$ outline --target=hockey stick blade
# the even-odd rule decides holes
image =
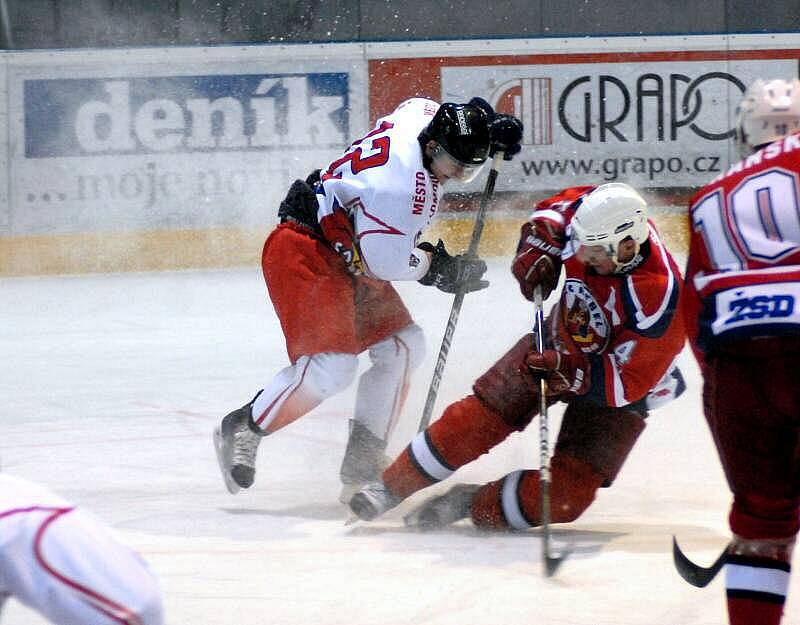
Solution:
[[[726,561],[727,546],[710,567],[703,567],[696,564],[687,558],[680,548],[674,535],[673,538],[673,558],[676,569],[682,578],[690,584],[696,587],[702,588],[708,585],[716,576],[723,567]]]
[[[345,521],[344,525],[347,527],[355,524],[361,521],[361,519],[355,514],[351,512],[348,517]]]
[[[545,571],[546,577],[552,577],[563,562],[569,554],[569,551],[564,551],[558,556],[547,556],[545,559]]]

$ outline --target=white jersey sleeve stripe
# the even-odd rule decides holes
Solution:
[[[628,276],[627,281],[627,288],[631,301],[634,305],[636,311],[635,314],[636,324],[638,329],[644,331],[649,329],[659,322],[667,311],[674,296],[674,292],[677,287],[677,281],[669,262],[665,248],[658,239],[656,234],[651,227],[650,232],[651,246],[657,248],[662,260],[663,264],[667,269],[668,283],[658,309],[651,315],[646,315],[642,308],[641,304],[635,290],[632,276]]]
[[[769,278],[775,276],[779,279],[784,275],[789,276],[800,271],[800,265],[784,265],[782,266],[759,269],[738,271],[729,271],[705,275],[701,273],[696,274],[692,280],[696,290],[700,291],[706,288],[710,284],[716,281],[727,281],[731,279],[745,276],[752,277]]]
[[[605,356],[610,364],[612,372],[613,398],[613,406],[618,407],[624,406],[629,403],[625,395],[625,391],[621,376],[619,367],[616,360],[615,354],[612,352]]]
[[[533,219],[542,219],[554,222],[562,227],[564,224],[564,216],[559,212],[555,210],[549,209],[542,209],[536,211],[533,215]]]

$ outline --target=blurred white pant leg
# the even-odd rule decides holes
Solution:
[[[252,410],[252,418],[260,428],[268,433],[277,430],[307,413],[326,399],[340,392],[349,386],[355,378],[358,366],[357,355],[329,352],[307,356],[302,356],[293,364],[281,370],[254,400]]]
[[[369,348],[369,356],[373,365],[360,376],[357,393],[354,419],[365,426],[375,435],[382,440],[387,441],[397,425],[408,391],[411,373],[421,364],[425,354],[425,337],[421,328],[412,323],[399,332]]]
[[[161,594],[157,580],[139,555],[116,538],[113,531],[88,512],[68,508],[33,508],[0,517],[0,594],[9,594],[58,625],[163,625]]]

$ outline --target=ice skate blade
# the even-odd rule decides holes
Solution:
[[[351,526],[362,521],[356,514],[351,512],[349,516],[344,523],[345,527]]]
[[[339,500],[343,505],[348,505],[353,496],[363,488],[364,484],[355,485],[355,484],[347,485],[349,484],[343,484],[339,496]]]
[[[222,435],[220,427],[216,427],[213,433],[213,441],[218,462],[219,467],[227,490],[232,494],[236,494],[241,490],[238,484],[233,479],[230,472],[230,465],[226,462],[227,446],[224,438]]]

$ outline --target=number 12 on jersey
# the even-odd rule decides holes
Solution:
[[[366,169],[382,166],[388,162],[390,150],[390,136],[375,136],[380,135],[393,127],[392,123],[384,121],[372,131],[360,139],[353,142],[345,154],[331,163],[328,170],[323,176],[323,180],[337,176],[336,171],[343,165],[349,162],[354,175]]]

